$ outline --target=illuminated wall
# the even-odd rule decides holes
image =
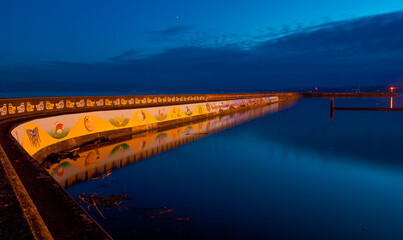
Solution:
[[[81,136],[126,128],[133,128],[161,122],[165,122],[218,112],[223,111],[234,110],[261,104],[266,104],[279,101],[277,96],[272,97],[268,97],[220,101],[163,106],[143,108],[102,111],[80,113],[63,115],[32,120],[32,121],[21,124],[12,130],[12,135],[31,156],[41,149],[68,139],[76,138]]]

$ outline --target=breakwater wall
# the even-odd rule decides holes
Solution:
[[[38,117],[80,112],[97,111],[150,107],[155,106],[166,106],[176,104],[183,104],[196,103],[227,100],[244,99],[278,96],[280,101],[290,99],[300,98],[300,94],[291,93],[269,94],[255,94],[210,94],[178,95],[140,95],[118,96],[91,96],[69,97],[43,97],[21,98],[4,98],[0,99],[0,121],[3,120],[25,117]]]
[[[263,97],[204,102],[196,103],[179,104],[163,105],[150,107],[86,112],[66,114],[35,119],[20,124],[11,131],[12,135],[16,140],[25,150],[29,155],[34,156],[41,150],[40,154],[35,157],[38,160],[47,155],[61,149],[56,147],[52,148],[52,145],[56,146],[63,142],[63,146],[78,144],[77,141],[66,142],[66,140],[81,138],[85,136],[91,136],[87,140],[94,139],[107,131],[112,137],[113,133],[123,134],[125,129],[128,132],[138,132],[153,129],[167,124],[171,125],[179,122],[190,121],[199,117],[205,117],[220,114],[231,111],[237,111],[241,109],[265,105],[279,101],[278,95],[277,96]]]

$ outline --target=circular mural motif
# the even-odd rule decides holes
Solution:
[[[57,138],[63,133],[65,129],[63,124],[59,122],[56,122],[55,125],[55,132],[54,137]]]
[[[92,119],[88,116],[87,115],[84,119],[84,125],[86,129],[90,132],[92,132],[94,129],[95,125]]]

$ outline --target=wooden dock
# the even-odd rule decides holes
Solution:
[[[299,94],[303,97],[314,98],[347,98],[364,97],[395,97],[398,95],[395,93],[303,93]]]

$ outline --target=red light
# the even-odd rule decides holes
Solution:
[[[315,87],[315,91],[317,91],[317,87]]]
[[[393,92],[394,88],[395,87],[390,87],[390,91]]]

